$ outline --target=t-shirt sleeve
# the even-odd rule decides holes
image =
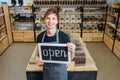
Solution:
[[[70,38],[67,34],[65,37],[65,41],[66,43],[70,42]]]
[[[40,43],[41,42],[41,38],[39,34],[37,38],[37,43]]]
[[[61,43],[66,43],[70,42],[70,37],[65,33],[61,31],[60,30],[59,36],[60,34],[60,40],[59,38],[60,42]]]
[[[42,39],[44,32],[40,33],[37,37],[37,43],[41,43],[42,41]]]

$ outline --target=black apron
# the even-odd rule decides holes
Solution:
[[[66,65],[64,64],[50,63],[44,63],[43,68],[43,80],[67,80],[68,78],[66,67]],[[59,30],[57,30],[55,36],[56,34],[56,41],[52,42],[47,42],[50,43],[59,43],[59,35],[58,34]],[[43,34],[42,41],[40,42],[44,43],[44,39],[45,39],[46,32]]]

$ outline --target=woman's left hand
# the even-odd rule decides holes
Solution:
[[[75,56],[75,51],[76,45],[72,43],[67,43],[68,50],[71,52],[71,61]]]

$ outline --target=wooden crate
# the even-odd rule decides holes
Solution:
[[[30,32],[24,32],[24,42],[34,42],[34,32],[32,31],[28,31]]]
[[[113,44],[113,39],[111,39],[108,35],[104,34],[104,42],[108,47],[111,51],[112,50]]]
[[[34,32],[32,31],[14,31],[13,34],[13,38],[15,42],[34,42]]]
[[[103,35],[103,33],[92,33],[92,41],[102,41]]]
[[[120,59],[120,41],[119,43],[116,39],[114,49],[113,51],[118,58]]]
[[[9,46],[8,39],[7,37],[5,38],[1,41],[0,42],[0,56],[4,50]]]
[[[15,42],[23,42],[24,40],[24,32],[22,31],[14,31],[13,34],[13,38]]]
[[[82,36],[83,41],[92,41],[92,33],[83,33],[83,38]]]

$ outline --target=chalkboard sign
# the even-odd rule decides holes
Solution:
[[[66,44],[61,44],[51,43],[53,44],[49,43],[38,43],[38,47],[40,60],[44,61],[42,62],[53,63],[64,63],[65,64],[70,63],[70,52],[69,52]]]

